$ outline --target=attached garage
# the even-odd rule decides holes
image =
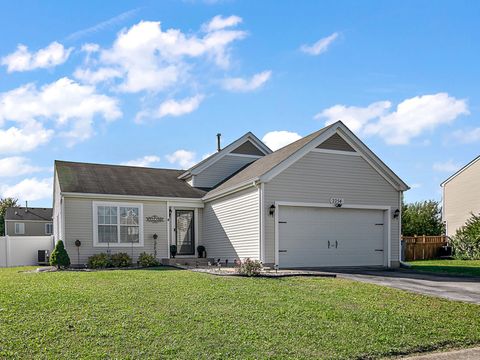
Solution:
[[[296,204],[295,206],[277,203],[278,215],[278,257],[277,264],[282,268],[341,266],[388,266],[389,222],[388,209],[362,208],[335,208],[323,206]]]

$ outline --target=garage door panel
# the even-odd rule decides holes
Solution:
[[[383,211],[358,209],[298,207],[281,206],[279,211],[279,261],[281,267],[336,266],[365,266],[384,265],[384,236]]]

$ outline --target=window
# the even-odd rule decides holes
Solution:
[[[142,225],[142,204],[137,204],[96,203],[94,203],[94,246],[143,246]]]
[[[49,223],[45,224],[45,234],[48,235],[52,235],[53,233],[53,225],[52,223]]]
[[[15,234],[25,234],[25,224],[23,223],[15,223]]]

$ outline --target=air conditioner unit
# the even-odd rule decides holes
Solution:
[[[50,250],[38,250],[38,264],[41,265],[49,265]]]

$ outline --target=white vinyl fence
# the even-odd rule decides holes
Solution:
[[[38,250],[47,250],[52,251],[54,246],[53,236],[6,236],[4,237],[0,237],[0,267],[9,267],[29,265],[37,265]]]

